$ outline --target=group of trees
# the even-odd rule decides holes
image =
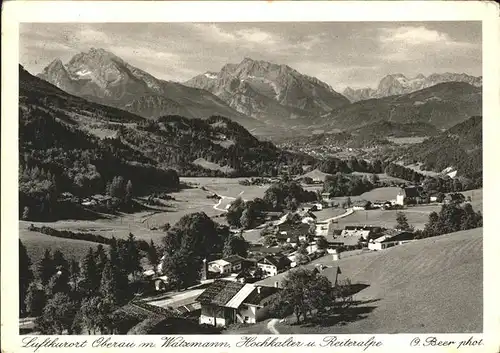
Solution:
[[[385,168],[385,173],[390,176],[410,181],[417,184],[421,182],[425,177],[424,175],[412,169],[399,164],[393,163],[389,163]]]
[[[333,157],[331,157],[319,162],[318,167],[322,172],[330,174],[343,173],[359,172],[366,173],[383,173],[385,165],[381,160],[377,159],[370,161],[363,159],[359,159],[355,157],[350,157],[349,159],[345,160]]]
[[[371,182],[368,177],[364,176],[363,177],[359,176],[342,174],[343,173],[335,173],[337,174],[326,176],[323,188],[323,192],[328,192],[331,197],[346,196],[348,195],[355,196],[371,190],[375,187],[375,185],[372,181],[379,182],[377,178],[373,178]]]
[[[29,257],[23,243],[19,241],[20,257],[20,316],[36,316],[35,325],[37,330],[44,334],[81,333],[85,331],[92,334],[99,333],[113,333],[115,323],[118,319],[113,317],[113,312],[120,306],[130,300],[133,295],[141,268],[140,260],[141,256],[134,235],[130,234],[127,240],[117,240],[113,238],[107,251],[102,244],[90,248],[79,264],[75,259],[68,261],[60,250],[51,253],[50,249],[46,249],[42,258],[33,272]]]
[[[148,156],[160,163],[173,166],[183,175],[214,176],[276,176],[287,166],[295,166],[293,170],[298,170],[301,165],[313,162],[314,158],[310,156],[280,150],[269,141],[260,141],[239,124],[224,117],[213,116],[206,120],[196,119],[189,119],[179,116],[170,115],[159,118],[155,121],[146,121],[139,125],[137,129],[130,128],[122,129],[120,137],[134,145],[140,150],[148,151]],[[205,169],[192,162],[201,157],[211,163],[231,167],[227,171]]]
[[[271,304],[271,312],[278,317],[285,317],[293,313],[298,323],[305,321],[315,316],[323,314],[328,311],[334,309],[344,308],[352,304],[352,298],[350,282],[346,280],[341,283],[334,286],[327,277],[320,274],[319,271],[300,267],[300,268],[289,271],[281,283],[281,290]]]
[[[423,231],[420,236],[424,238],[431,237],[463,230],[471,229],[483,226],[483,217],[480,211],[476,212],[473,209],[470,203],[461,204],[458,202],[452,202],[450,203],[443,204],[439,213],[433,212],[429,215],[429,219],[425,226]]]
[[[271,185],[266,191],[263,199],[257,198],[246,202],[239,198],[232,202],[226,213],[226,219],[231,226],[240,227],[247,229],[256,226],[262,220],[264,212],[271,211],[296,210],[301,203],[315,201],[319,198],[315,192],[304,190],[297,182],[291,181],[286,181]]]
[[[19,176],[19,214],[30,220],[51,220],[60,218],[60,213],[64,211],[58,204],[58,195],[64,191],[80,197],[106,193],[106,185],[114,183],[113,179],[120,175],[126,180],[136,183],[135,192],[142,192],[147,185],[155,184],[174,189],[179,188],[179,177],[173,169],[158,168],[158,162],[146,157],[145,153],[135,150],[118,139],[112,138],[99,139],[79,129],[74,125],[65,124],[67,117],[62,113],[53,115],[36,107],[29,106],[25,109],[20,109],[19,130],[20,138],[19,159],[20,163]]]
[[[423,188],[428,194],[441,193],[458,192],[473,189],[481,186],[482,182],[478,184],[478,182],[465,177],[459,178],[452,178],[448,176],[440,177],[433,177],[424,175],[410,168],[394,163],[389,163],[385,169],[385,173],[388,175],[410,181],[417,184],[422,183]]]
[[[263,199],[259,198],[253,200],[247,201],[243,201],[239,196],[236,200],[231,203],[226,213],[226,218],[229,224],[229,225],[240,228],[241,227],[245,229],[251,228],[257,225],[258,221],[262,218],[263,212],[267,211],[270,207]]]
[[[199,212],[184,216],[172,227],[168,231],[163,241],[164,245],[164,256],[162,262],[162,270],[168,277],[171,282],[179,289],[187,287],[195,283],[199,280],[201,267],[203,259],[209,258],[215,254],[226,256],[234,255],[247,256],[248,244],[241,235],[233,234],[229,232],[229,228],[214,222],[204,212]]]
[[[416,161],[421,161],[423,169],[439,172],[450,166],[455,166],[458,170],[460,175],[472,180],[476,188],[482,185],[482,116],[474,116],[467,120],[452,127],[446,131],[439,135],[431,137],[419,144],[413,145],[404,150],[405,157],[409,162]]]
[[[300,186],[300,184],[294,181],[290,181],[286,182],[282,182],[271,185],[266,191],[263,200],[269,210],[279,211],[288,210],[296,210],[301,203],[317,201],[317,193],[305,190]]]

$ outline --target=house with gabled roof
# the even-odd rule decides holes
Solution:
[[[423,188],[419,186],[409,186],[411,187],[407,187],[401,188],[396,197],[396,204],[400,205],[413,204],[421,203]]]
[[[201,303],[201,311],[199,321],[200,324],[206,324],[221,327],[225,327],[233,323],[255,323],[267,317],[267,312],[266,308],[270,301],[272,295],[275,295],[279,290],[279,288],[259,286],[252,284],[246,284],[225,280],[217,280],[196,298],[196,302]]]
[[[286,256],[279,254],[274,255],[270,255],[266,256],[258,261],[257,262],[257,267],[262,269],[266,276],[274,276],[281,272],[285,270],[290,266],[291,262]]]
[[[370,240],[368,244],[368,249],[373,250],[382,250],[398,245],[404,244],[410,242],[414,240],[414,235],[412,232],[404,231],[397,231],[393,232],[388,232],[384,235],[375,239]]]
[[[222,274],[223,275],[241,271],[245,258],[238,255],[233,255],[220,259],[215,260],[208,263],[208,271]]]

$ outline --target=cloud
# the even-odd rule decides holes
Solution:
[[[402,26],[394,28],[380,28],[378,31],[378,39],[381,51],[378,58],[392,62],[403,62],[419,60],[424,60],[428,55],[432,56],[439,52],[441,55],[452,56],[469,49],[474,48],[476,44],[464,41],[455,40],[449,34],[434,29],[430,29],[424,26]]]
[[[133,65],[159,78],[183,81],[205,71],[219,71],[226,63],[238,63],[245,57],[287,65],[307,75],[315,76],[337,88],[341,86],[376,85],[379,79],[389,73],[400,72],[410,75],[420,72],[427,74],[445,70],[481,74],[481,23],[450,22],[346,23],[301,22],[287,23],[229,23],[23,23],[20,27],[20,47],[21,60],[27,69],[36,73],[58,56],[65,62],[74,55],[93,47],[109,50]]]
[[[236,36],[238,40],[242,40],[251,43],[263,44],[268,45],[272,45],[276,43],[276,39],[275,36],[267,32],[261,30],[257,28],[251,28],[247,29],[243,29],[236,32]]]
[[[76,36],[81,42],[86,43],[97,43],[104,44],[111,43],[109,36],[104,33],[105,32],[95,30],[90,28],[84,28],[77,33]]]
[[[435,30],[430,30],[423,26],[415,27],[409,26],[406,26],[393,29],[389,29],[385,28],[380,30],[379,40],[384,43],[404,42],[408,44],[414,45],[430,43],[443,42],[449,42],[451,41],[448,35]]]

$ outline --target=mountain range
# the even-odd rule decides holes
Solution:
[[[147,119],[119,109],[86,100],[63,91],[50,83],[32,75],[19,65],[19,98],[20,156],[30,155],[30,165],[38,165],[65,180],[64,185],[71,185],[74,180],[67,180],[72,174],[76,181],[78,173],[91,178],[103,178],[105,183],[87,182],[97,187],[104,185],[120,171],[124,177],[129,177],[140,183],[139,177],[144,177],[144,185],[170,168],[175,169],[180,175],[193,176],[248,175],[271,175],[279,163],[298,161],[311,164],[315,158],[305,155],[300,155],[280,150],[271,142],[259,140],[241,125],[226,117],[212,116],[207,119],[189,118],[176,115],[163,116],[156,119]],[[71,159],[83,160],[87,163],[75,162]],[[77,165],[85,170],[74,171]],[[152,177],[146,177],[144,173],[151,173]],[[213,168],[217,164],[221,168]],[[86,170],[91,165],[96,166]]]
[[[208,91],[186,86],[176,82],[161,80],[131,65],[112,53],[103,49],[92,48],[87,52],[83,52],[74,56],[64,65],[60,59],[53,60],[38,76],[69,93],[91,101],[120,108],[147,118],[155,118],[166,115],[179,115],[191,118],[207,118],[213,115],[226,116],[250,129],[261,126],[262,123],[231,108],[220,99]]]
[[[364,89],[362,95],[367,99],[351,103],[347,97],[354,100],[348,88],[342,95],[320,80],[301,73],[288,66],[247,58],[236,64],[225,64],[219,72],[206,72],[182,83],[158,79],[146,72],[133,66],[107,50],[91,48],[88,52],[83,52],[74,56],[65,64],[59,59],[54,60],[38,76],[66,92],[93,102],[118,108],[148,119],[156,119],[162,116],[176,115],[191,118],[207,119],[212,116],[223,116],[235,121],[256,135],[265,135],[275,138],[279,135],[307,135],[314,131],[325,132],[354,129],[380,121],[388,121],[398,123],[426,123],[444,129],[475,115],[481,115],[481,79],[463,74],[434,74],[427,77],[420,75],[410,80],[399,74],[388,76],[381,81],[377,90]]]
[[[260,60],[254,60],[246,58],[238,64],[227,64],[218,72],[206,72],[183,83],[186,85],[206,90],[216,95],[237,111],[264,121],[275,124],[289,124],[290,119],[308,119],[349,104],[348,99],[334,90],[327,84],[315,78],[300,73],[296,70],[286,65],[280,65]]]
[[[375,99],[362,100],[340,108],[321,117],[324,125],[316,127],[325,131],[335,129],[353,129],[376,122],[385,121],[400,123],[424,123],[433,125],[439,129],[446,129],[471,117],[482,114],[482,89],[464,82],[446,82],[413,92],[400,95],[396,95]]]
[[[482,87],[482,77],[471,76],[463,73],[452,73],[432,74],[426,77],[422,73],[412,78],[408,78],[401,73],[388,75],[381,79],[376,89],[368,88],[353,89],[348,87],[343,91],[343,95],[349,99],[352,102],[374,98],[380,98],[395,95],[405,94],[420,90],[440,83],[451,82],[464,82],[476,87]]]

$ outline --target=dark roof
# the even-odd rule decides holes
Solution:
[[[371,204],[371,202],[370,201],[362,200],[357,200],[352,203],[354,207],[355,206],[360,206],[364,207]]]
[[[228,262],[232,264],[232,265],[236,264],[245,260],[244,258],[238,255],[232,255],[221,259]]]
[[[258,263],[261,263],[268,262],[273,265],[277,267],[277,269],[280,269],[284,268],[290,264],[291,262],[287,257],[280,255],[269,255],[258,261]]]
[[[414,240],[414,235],[412,232],[402,231],[400,232],[398,232],[381,242],[384,243],[396,241]]]
[[[231,299],[243,288],[244,284],[237,282],[230,281],[226,280],[216,280],[203,292],[196,298],[196,301],[205,304],[214,304],[219,306],[223,306],[228,303],[230,299]]]
[[[403,189],[404,193],[406,197],[419,197],[420,195],[420,188],[418,187],[407,187]]]
[[[269,300],[271,296],[279,292],[280,290],[279,288],[266,286],[256,286],[257,288],[260,287],[260,294],[259,294],[257,289],[253,291],[252,292],[244,301],[244,303],[248,304],[259,305],[263,305],[263,302]]]
[[[382,229],[381,227],[377,226],[359,225],[355,225],[357,226],[345,226],[344,230],[364,230],[377,231],[381,231]]]
[[[264,247],[260,248],[256,250],[255,251],[255,252],[266,253],[275,254],[283,252],[281,248],[276,246],[277,247],[268,247],[270,248]]]

